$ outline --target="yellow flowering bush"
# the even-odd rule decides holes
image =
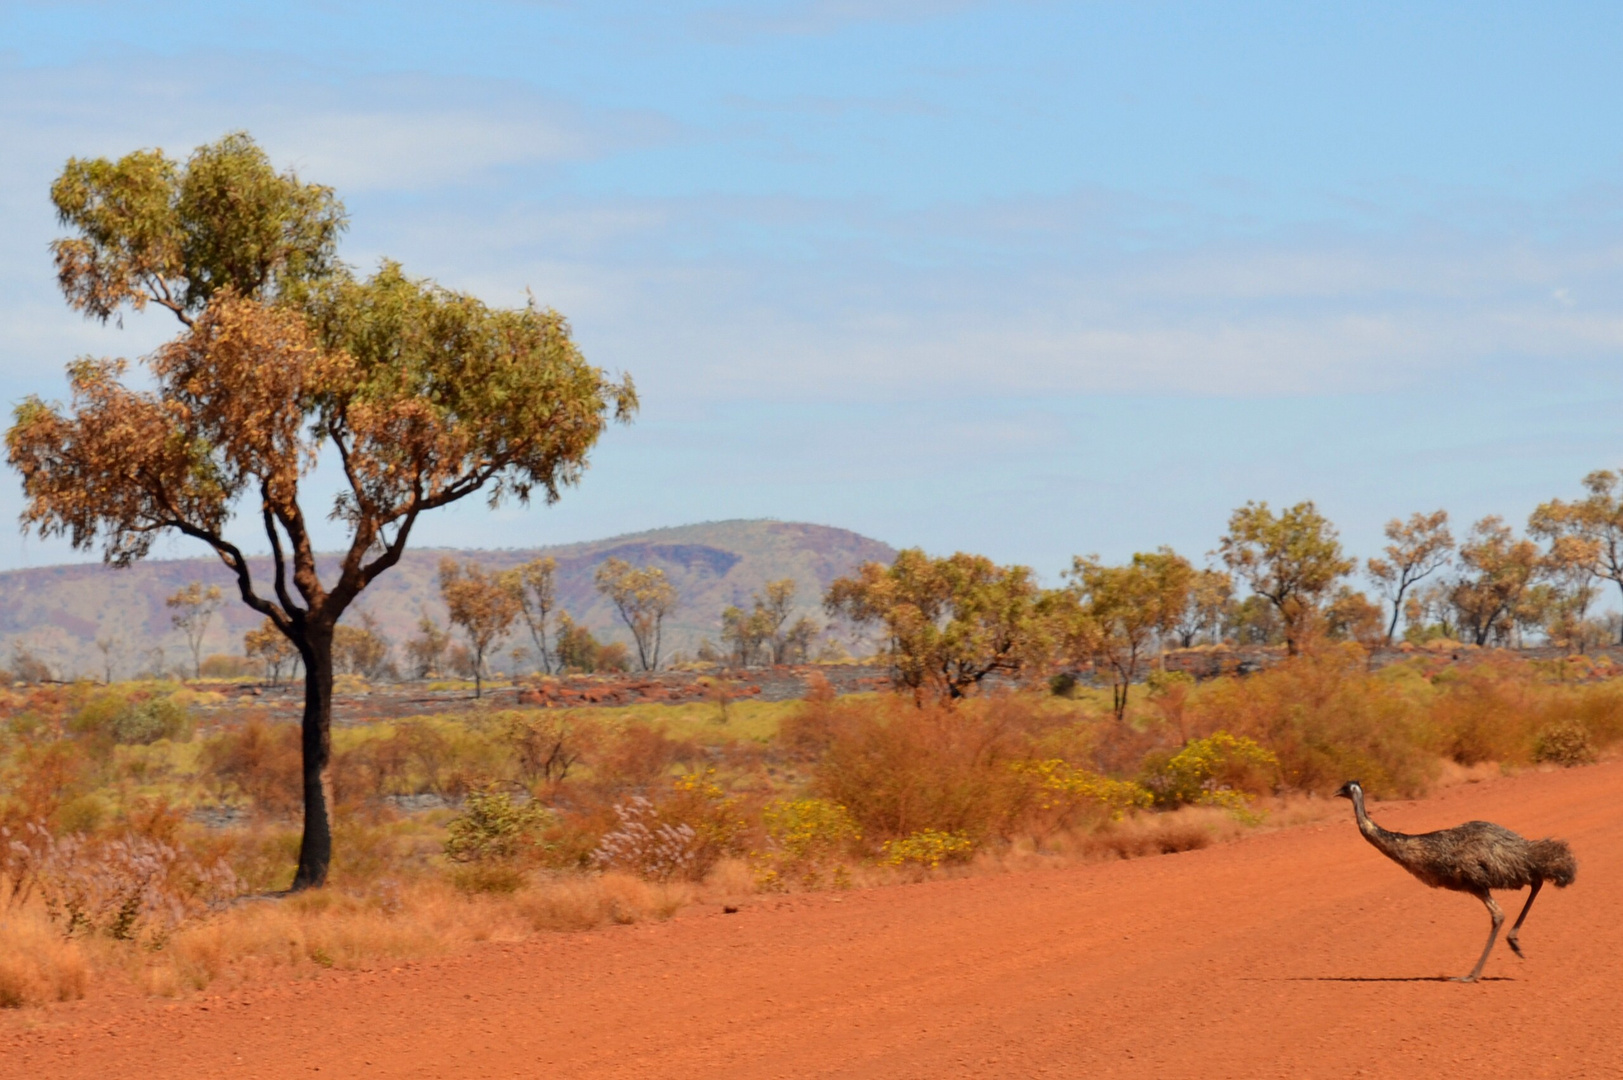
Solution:
[[[1154,755],[1146,759],[1144,786],[1152,793],[1155,805],[1166,808],[1189,804],[1212,805],[1243,813],[1249,805],[1249,795],[1265,787],[1280,766],[1277,756],[1250,738],[1218,730],[1207,738],[1192,740],[1172,755]]]
[[[815,798],[774,801],[763,808],[762,821],[769,842],[767,851],[751,853],[759,885],[764,888],[782,888],[793,879],[808,887],[816,886],[830,870],[833,883],[842,886],[846,878],[844,867],[838,864],[840,857],[862,838],[860,829],[846,807],[831,800]]]
[[[1035,789],[1033,797],[1034,806],[1047,814],[1067,817],[1077,809],[1102,808],[1114,819],[1129,810],[1150,807],[1154,795],[1142,785],[1132,781],[1115,780],[1084,769],[1077,768],[1062,759],[1017,761],[1011,765],[1012,770],[1030,781]]]
[[[912,864],[936,870],[942,863],[967,861],[974,852],[976,842],[967,834],[929,829],[924,829],[903,838],[885,842],[881,847],[881,865],[898,866]]]
[[[742,849],[748,824],[740,810],[738,797],[728,794],[716,781],[714,768],[681,776],[673,782],[671,795],[659,805],[662,819],[675,823],[686,823],[692,827],[706,853],[707,864],[724,855],[736,853]]]

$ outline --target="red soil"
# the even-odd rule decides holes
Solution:
[[[1426,889],[1363,842],[1350,819],[1257,835],[1219,848],[1130,862],[750,902],[736,915],[705,908],[668,923],[501,944],[396,971],[326,975],[312,982],[266,986],[179,1004],[86,1002],[9,1020],[0,1037],[0,1077],[411,1077],[921,1077],[1623,1076],[1623,763],[1455,787],[1427,801],[1373,806],[1383,825],[1414,832],[1484,817],[1530,835],[1569,839],[1581,864],[1575,887],[1543,893],[1524,930],[1525,962],[1498,945],[1479,985],[1437,981],[1470,970],[1487,930],[1488,916],[1473,898]]]

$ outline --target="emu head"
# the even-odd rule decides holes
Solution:
[[[1357,780],[1350,780],[1343,784],[1334,794],[1335,797],[1353,799],[1355,792],[1361,792],[1361,783]]]

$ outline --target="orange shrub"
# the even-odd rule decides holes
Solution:
[[[992,696],[959,703],[955,708],[937,704],[918,707],[893,696],[874,701],[810,705],[801,718],[789,725],[788,737],[801,753],[823,746],[814,769],[813,792],[846,807],[869,839],[903,838],[925,829],[968,835],[978,841],[993,835],[1006,835],[1028,809],[1036,787],[1011,765],[1032,757],[1036,736],[1058,723],[1025,697]]]
[[[1328,793],[1349,778],[1360,778],[1368,791],[1382,795],[1416,795],[1425,790],[1437,767],[1424,696],[1392,679],[1369,675],[1364,651],[1355,644],[1343,644],[1300,656],[1258,674],[1217,680],[1203,688],[1190,709],[1193,715],[1192,728],[1202,735],[1222,730],[1254,739],[1276,755],[1284,787]]]
[[[52,926],[39,910],[14,910],[0,918],[0,1008],[15,1008],[55,1001],[69,1001],[84,997],[90,970],[77,943],[66,939],[57,927]]]
[[[1605,746],[1623,737],[1623,681],[1573,683],[1563,680],[1559,668],[1553,676],[1543,666],[1509,658],[1492,658],[1480,664],[1442,671],[1434,680],[1439,692],[1433,711],[1440,752],[1463,764],[1493,761],[1525,763],[1536,759],[1540,742],[1549,732],[1577,725],[1594,746]]]
[[[87,788],[93,764],[84,744],[73,739],[49,739],[25,742],[14,751],[7,769],[0,773],[0,823],[21,826],[24,822],[54,819],[62,809]]]
[[[1433,680],[1440,691],[1432,709],[1439,753],[1461,764],[1471,765],[1487,761],[1529,761],[1537,716],[1549,703],[1552,687],[1536,685],[1526,665],[1488,662],[1465,669],[1447,669]]]
[[[206,742],[202,749],[201,760],[205,774],[222,795],[234,790],[251,799],[260,812],[279,816],[292,815],[302,805],[302,756],[299,726],[292,724],[271,724],[256,716],[235,729],[227,731]]]

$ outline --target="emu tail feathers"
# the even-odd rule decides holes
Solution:
[[[1566,887],[1574,881],[1576,873],[1576,861],[1565,841],[1551,839],[1532,841],[1530,855],[1533,866],[1542,877],[1558,887]]]

